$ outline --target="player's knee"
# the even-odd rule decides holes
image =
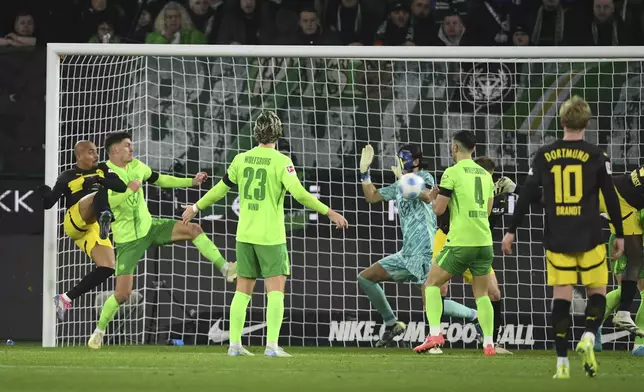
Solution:
[[[448,284],[446,283],[442,285],[440,289],[441,295],[443,297],[445,297],[447,294],[448,288]]]
[[[200,225],[199,225],[195,223],[191,223],[188,225],[188,229],[193,239],[200,235],[202,232],[203,234],[203,230]]]
[[[499,286],[490,286],[488,289],[488,297],[489,297],[491,301],[495,302],[496,301],[500,301],[501,299],[501,293],[498,287]]]
[[[126,302],[129,298],[132,292],[131,288],[128,289],[122,288],[116,290],[114,294],[115,298],[119,304],[122,304]]]

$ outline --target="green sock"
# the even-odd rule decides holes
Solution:
[[[108,325],[114,317],[120,306],[113,293],[104,304],[100,315],[97,327],[100,331],[105,331]]]
[[[483,331],[484,337],[492,337],[494,328],[494,309],[491,302],[490,298],[487,296],[482,296],[476,300],[477,309],[478,313],[478,317],[480,325]]]
[[[443,310],[443,304],[440,292],[440,287],[434,286],[428,286],[425,288],[426,308],[426,314],[427,318],[430,328],[430,336],[436,336],[440,334],[440,321]]]
[[[641,300],[640,305],[637,312],[635,320],[634,320],[636,325],[641,329],[644,329],[644,290],[640,292]],[[644,345],[644,338],[640,337],[636,337],[634,342],[635,344]]]
[[[237,343],[241,344],[241,337],[246,317],[246,310],[251,299],[250,295],[237,291],[236,291],[230,306],[229,316],[230,322],[229,330],[230,329],[229,339],[230,343]]]
[[[201,233],[192,241],[202,255],[212,262],[219,270],[223,267],[227,260],[225,260],[216,246],[208,237],[205,233]]]
[[[284,311],[284,293],[277,291],[272,291],[267,293],[268,300],[267,303],[266,319],[267,327],[267,343],[277,343],[283,319]]]
[[[613,290],[606,294],[606,308],[604,316],[604,321],[613,313],[618,306],[620,302],[621,298],[621,287],[616,288],[618,289]]]

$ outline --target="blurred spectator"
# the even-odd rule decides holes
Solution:
[[[453,10],[450,14],[447,14],[444,18],[442,25],[439,30],[438,35],[439,40],[446,46],[459,46],[462,38],[465,32],[465,27],[462,22],[461,18],[457,10]]]
[[[615,5],[613,0],[593,0],[592,21],[584,23],[584,21],[580,16],[577,20],[577,29],[570,40],[571,45],[592,46],[605,46],[628,45],[629,41],[622,21],[618,14],[615,13]]]
[[[300,10],[298,19],[299,29],[293,36],[286,36],[281,39],[283,44],[292,45],[341,45],[342,43],[339,36],[336,32],[329,30],[327,31],[323,30],[319,22],[319,17],[314,7],[304,7]]]
[[[36,46],[36,38],[34,37],[35,27],[34,17],[30,13],[24,12],[20,13],[19,12],[14,20],[13,31],[0,39],[0,46],[13,46],[15,47]]]
[[[373,43],[374,25],[373,21],[374,15],[370,15],[363,5],[361,4],[361,0],[325,0],[321,6],[323,14],[323,26],[325,30],[333,31],[337,33],[342,44],[347,45],[370,45]]]
[[[644,45],[644,1],[640,0],[623,0],[623,1],[618,8],[621,18],[624,22],[624,27],[627,35],[631,38],[629,43],[636,45]]]
[[[423,46],[436,45],[437,33],[439,30],[438,26],[431,14],[431,9],[430,0],[412,0],[411,10],[415,45]]]
[[[533,45],[546,46],[555,46],[560,45],[564,42],[565,24],[565,12],[564,7],[560,4],[560,0],[542,0],[542,4],[530,20],[535,22],[529,24],[532,28],[531,42]]]
[[[380,26],[376,32],[375,41],[375,46],[389,46],[414,45],[414,34],[413,25],[411,21],[409,10],[404,1],[393,1],[388,4],[388,14],[387,18]]]
[[[162,9],[156,19],[154,25],[154,31],[148,34],[146,38],[146,43],[155,44],[206,44],[206,39],[204,34],[194,28],[191,20],[185,8],[175,1],[170,1]]]
[[[530,37],[523,27],[524,26],[520,24],[515,26],[513,30],[512,38],[512,42],[514,46],[526,46],[530,45]]]
[[[81,14],[81,29],[80,34],[83,34],[80,38],[81,42],[88,42],[89,39],[96,34],[97,30],[99,24],[105,21],[109,21],[112,26],[115,26],[118,32],[122,31],[123,13],[121,9],[115,4],[108,3],[108,0],[91,0],[89,3],[89,7],[83,10]]]
[[[432,2],[434,10],[434,16],[436,21],[443,21],[445,16],[452,15],[456,11],[463,21],[466,16],[468,11],[468,7],[470,0],[433,0]]]
[[[222,44],[238,44],[247,45],[270,44],[274,43],[275,35],[275,25],[276,11],[278,6],[274,1],[251,0],[232,0],[233,2],[231,7],[225,11],[222,22],[216,37],[211,37],[210,42],[214,42]]]
[[[89,39],[89,43],[119,43],[120,41],[119,37],[115,36],[114,27],[109,21],[104,21],[99,24],[97,29],[97,33]]]
[[[148,7],[144,7],[141,11],[139,15],[137,23],[132,32],[129,34],[128,41],[132,43],[144,43],[146,39],[147,35],[153,31],[152,17],[152,13]]]
[[[510,32],[511,14],[515,9],[513,0],[472,0],[471,7],[468,11],[469,16],[466,23],[466,32],[463,38],[462,45],[469,46],[495,46],[506,45],[511,42],[509,36]]]
[[[195,28],[203,33],[207,36],[211,35],[211,32],[219,28],[221,21],[220,15],[223,13],[219,10],[223,4],[223,0],[220,0],[213,2],[212,7],[210,0],[189,0],[189,5],[188,12],[195,27]]]

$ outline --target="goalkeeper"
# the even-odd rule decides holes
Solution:
[[[58,321],[64,321],[66,311],[70,308],[74,300],[98,286],[114,274],[114,253],[112,245],[108,238],[110,226],[113,217],[109,207],[107,189],[117,192],[126,192],[126,186],[116,174],[112,173],[104,163],[99,163],[97,148],[92,141],[83,140],[77,142],[74,147],[76,163],[75,167],[62,173],[58,178],[53,189],[46,185],[40,187],[39,192],[43,200],[44,209],[51,209],[61,197],[65,197],[66,210],[64,220],[64,232],[92,260],[96,263],[97,267],[83,278],[77,285],[67,292],[55,296],[54,300]]]
[[[508,195],[516,190],[516,185],[512,180],[507,177],[502,177],[495,183],[494,190],[494,201],[492,213],[489,217],[489,222],[491,231],[505,212],[507,203]],[[501,307],[501,294],[498,281],[492,268],[489,275],[490,279],[488,290],[488,295],[491,301],[494,311],[494,323],[493,338],[497,339],[499,333],[499,329],[502,324],[503,318]],[[438,255],[444,248],[450,228],[450,220],[449,207],[445,212],[438,217],[438,228],[434,241],[434,256]],[[483,156],[475,159],[474,162],[493,175],[496,167],[494,161],[488,157]],[[496,354],[505,355],[513,354],[498,343],[495,346]],[[468,268],[463,275],[464,281],[471,285],[472,282],[472,274]]]
[[[133,150],[131,136],[125,132],[113,132],[106,137],[105,145],[109,158],[107,165],[124,182],[128,183],[128,189],[120,194],[109,191],[109,203],[116,219],[112,226],[113,236],[117,247],[116,268],[116,286],[114,294],[107,299],[102,309],[97,327],[88,341],[88,346],[93,349],[101,348],[106,328],[118,310],[119,306],[129,298],[132,290],[134,272],[139,261],[149,247],[153,245],[160,246],[179,241],[191,240],[197,249],[219,269],[229,283],[235,279],[235,264],[226,262],[217,248],[197,224],[184,225],[179,221],[168,219],[152,218],[147,206],[142,186],[143,181],[164,188],[174,188],[195,186],[203,183],[207,177],[206,173],[200,172],[193,178],[179,178],[155,172],[141,161],[133,158]]]
[[[286,190],[300,203],[326,216],[340,228],[346,228],[348,224],[345,218],[322,203],[304,189],[296,175],[296,171],[290,158],[276,150],[276,144],[282,133],[282,123],[275,112],[267,111],[260,114],[256,120],[253,132],[259,146],[238,155],[234,158],[222,180],[194,205],[187,207],[183,214],[183,221],[186,225],[198,212],[220,200],[233,187],[238,187],[240,195],[240,208],[236,239],[237,270],[238,276],[236,290],[230,308],[230,339],[229,356],[247,356],[254,355],[241,345],[241,338],[246,316],[246,312],[257,278],[264,278],[267,295],[266,323],[267,327],[267,345],[263,355],[271,357],[291,357],[277,344],[284,313],[284,293],[286,278],[290,273],[284,218],[284,200]]]
[[[399,192],[397,182],[378,190],[372,183],[369,174],[369,169],[375,152],[370,144],[362,149],[360,168],[363,193],[367,202],[374,203],[393,200],[397,203],[403,237],[403,246],[401,251],[386,257],[362,271],[358,276],[358,283],[369,299],[372,305],[382,317],[386,326],[382,337],[376,343],[376,347],[383,347],[390,343],[395,337],[404,334],[407,326],[396,318],[382,288],[378,283],[388,281],[416,283],[421,289],[426,280],[432,260],[432,246],[434,234],[436,230],[436,216],[432,210],[429,189],[425,189],[418,199],[410,200],[404,198]],[[397,152],[396,165],[391,168],[397,178],[408,172],[412,172],[424,179],[426,186],[430,188],[434,186],[434,177],[424,169],[422,151],[415,145],[404,145]],[[445,316],[465,318],[471,320],[476,319],[476,311],[450,300],[444,300]]]

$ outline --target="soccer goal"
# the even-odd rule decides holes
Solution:
[[[367,142],[377,150],[372,176],[378,186],[395,181],[390,168],[397,148],[406,142],[421,145],[428,168],[438,180],[450,163],[449,136],[461,128],[475,131],[478,140],[477,155],[488,155],[497,163],[497,175],[507,175],[521,185],[535,149],[557,137],[559,105],[575,93],[590,102],[594,115],[587,138],[608,150],[616,172],[630,170],[640,165],[643,77],[641,48],[387,47],[319,47],[50,44],[48,48],[47,79],[46,182],[52,186],[58,174],[74,164],[72,146],[79,139],[93,139],[100,148],[107,133],[121,129],[132,132],[136,156],[155,170],[180,176],[204,170],[217,182],[235,154],[253,147],[252,122],[261,109],[275,110],[284,123],[284,136],[277,145],[291,156],[307,189],[347,217],[352,227],[343,235],[332,230],[325,217],[319,217],[288,198],[287,230],[293,276],[288,280],[285,319],[280,340],[283,345],[346,346],[371,346],[382,331],[382,323],[355,282],[359,271],[402,246],[395,204],[369,205],[363,200],[358,173],[359,152]],[[228,307],[234,291],[188,242],[149,251],[139,265],[135,292],[108,330],[106,344],[164,343],[181,338],[185,344],[226,344]],[[548,347],[549,290],[545,285],[544,251],[541,244],[543,216],[536,209],[518,233],[517,256],[495,258],[494,267],[503,292],[504,323],[499,336],[501,342],[514,349],[542,349]],[[94,266],[63,234],[61,206],[45,213],[43,346],[85,345],[113,282],[77,301],[63,324],[56,321],[51,297],[70,288]],[[385,284],[385,290],[398,317],[410,326],[397,345],[408,346],[422,341],[426,328],[419,289],[409,284]],[[238,203],[233,192],[224,201],[201,214],[198,221],[228,258],[233,261]],[[147,185],[146,195],[152,215],[179,218],[182,204],[196,201],[213,183],[208,183],[200,189],[163,190]],[[260,283],[251,303],[244,338],[251,344],[263,343],[265,298]],[[475,347],[475,327],[465,320],[443,320],[446,337],[452,347]],[[459,281],[452,282],[448,296],[473,307],[471,288]],[[574,338],[579,338],[585,301],[582,289],[575,294]],[[623,348],[629,339],[608,326],[603,331],[613,348]],[[495,241],[500,241],[502,229],[495,230]]]

